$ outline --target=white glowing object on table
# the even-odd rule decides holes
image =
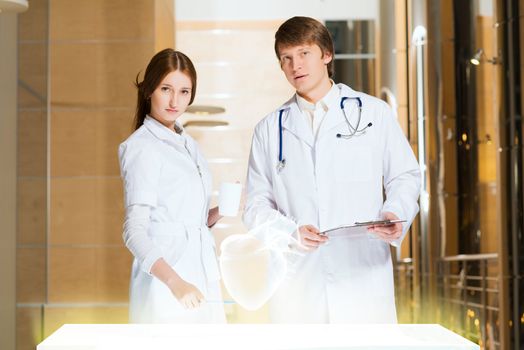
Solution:
[[[222,274],[222,278],[225,286],[232,298],[243,307],[248,310],[255,310],[264,305],[271,296],[285,276],[286,272],[286,263],[282,254],[269,248],[262,241],[251,235],[247,234],[240,235],[231,235],[222,242],[221,249],[220,266]]]
[[[286,275],[288,268],[285,253],[289,251],[289,243],[293,241],[291,234],[297,229],[295,223],[284,217],[275,217],[252,229],[249,233],[231,235],[224,240],[221,245],[221,254],[219,260],[223,283],[232,298],[243,307],[248,310],[255,310],[263,306],[274,293]]]

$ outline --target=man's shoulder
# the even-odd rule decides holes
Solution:
[[[285,113],[291,106],[292,104],[296,103],[295,95],[294,95],[284,103],[279,106],[264,116],[256,125],[255,130],[258,130],[270,127],[278,123],[278,120],[281,113]]]

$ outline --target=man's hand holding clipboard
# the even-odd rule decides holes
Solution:
[[[345,228],[360,228],[365,229],[368,233],[372,233],[381,239],[391,244],[391,243],[395,241],[402,236],[402,223],[407,221],[399,219],[395,214],[389,212],[383,212],[383,219],[363,222],[356,222],[352,225],[344,227],[339,227],[327,230],[321,233],[321,235],[329,236],[330,232],[338,230]]]
[[[366,225],[368,231],[373,233],[383,240],[391,244],[402,236],[403,230],[402,222],[405,222],[405,220],[401,220],[394,214],[390,212],[383,212],[383,219],[385,220]]]

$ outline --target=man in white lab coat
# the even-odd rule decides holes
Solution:
[[[303,323],[396,323],[393,275],[390,244],[398,247],[418,211],[417,203],[420,185],[420,171],[412,150],[388,105],[381,100],[332,81],[334,51],[332,39],[325,26],[312,18],[293,17],[281,25],[275,36],[275,51],[287,80],[296,90],[296,94],[257,124],[254,132],[246,185],[247,199],[244,221],[250,229],[273,215],[282,216],[297,223],[298,229],[294,234],[305,250],[304,255],[293,263],[293,270],[276,291],[270,301],[271,322]],[[325,234],[323,232],[336,227],[380,218],[393,220],[401,219],[407,222],[384,226],[371,226],[361,234],[340,230]]]

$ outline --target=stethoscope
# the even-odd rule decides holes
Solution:
[[[362,107],[363,105],[360,97],[342,97],[340,103],[340,107],[342,111],[348,127],[349,134],[343,134],[337,133],[336,136],[338,138],[347,139],[364,134],[366,129],[372,126],[371,122],[367,124],[363,129],[358,129],[361,121]],[[277,172],[279,173],[285,168],[286,164],[286,160],[283,156],[283,133],[282,120],[284,109],[279,110],[279,154],[277,166]],[[358,117],[356,127],[353,127],[348,118],[345,109],[345,104],[346,100],[355,100],[357,104],[358,110]]]

